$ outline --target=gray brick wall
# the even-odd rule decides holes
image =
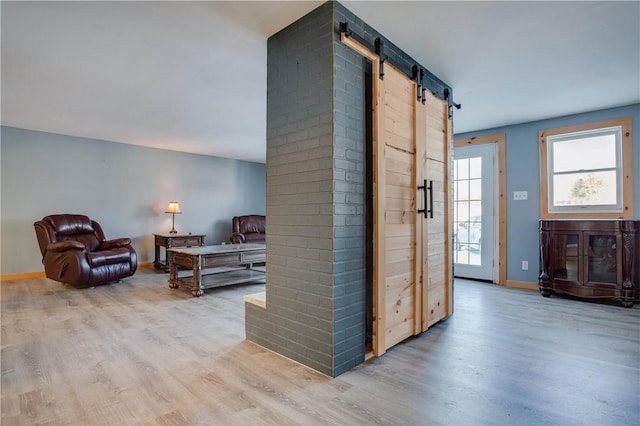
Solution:
[[[336,375],[348,370],[364,361],[365,337],[365,197],[365,104],[364,60],[361,56],[341,42],[337,29],[340,21],[344,19],[337,4],[334,10],[334,166],[333,172],[334,184],[334,370]]]
[[[336,376],[365,361],[365,280],[366,274],[365,245],[367,238],[365,224],[365,160],[364,61],[362,57],[341,43],[338,29],[339,21],[348,21],[352,29],[371,42],[380,35],[337,2],[328,2],[268,39],[267,110],[267,288],[266,309],[247,304],[245,314],[247,339],[329,375]],[[415,62],[393,44],[385,40],[386,54],[410,68]],[[428,80],[435,91],[447,86],[429,73]]]
[[[246,334],[248,339],[329,375],[333,375],[333,306],[334,302],[333,221],[333,92],[332,4],[326,3],[268,39],[267,108],[267,290],[266,309],[248,305],[246,312]]]

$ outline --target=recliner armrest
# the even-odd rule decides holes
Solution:
[[[52,243],[47,246],[47,251],[56,252],[64,252],[70,250],[85,250],[86,248],[84,244],[78,241],[70,240],[66,241],[63,241]]]
[[[129,238],[120,238],[116,239],[103,241],[100,243],[99,250],[105,250],[127,246],[131,244],[131,239]]]
[[[236,244],[245,243],[246,239],[243,233],[235,232],[231,235],[230,240],[232,244]]]

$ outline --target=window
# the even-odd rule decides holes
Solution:
[[[631,118],[625,118],[564,128],[544,130],[540,132],[540,186],[541,218],[571,217],[576,218],[632,218],[633,213],[631,135]]]

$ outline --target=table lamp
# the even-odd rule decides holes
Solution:
[[[175,228],[175,216],[176,214],[180,214],[182,213],[178,202],[176,201],[171,201],[168,206],[165,212],[165,213],[169,213],[172,214],[172,229],[168,232],[171,234],[177,234],[177,232]]]

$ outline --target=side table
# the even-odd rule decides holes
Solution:
[[[205,234],[168,234],[153,234],[155,238],[155,252],[154,267],[157,269],[161,269],[165,272],[169,272],[170,268],[170,263],[167,255],[166,254],[166,250],[173,247],[183,247],[204,246]],[[165,261],[161,260],[160,255],[160,247],[165,247]]]

